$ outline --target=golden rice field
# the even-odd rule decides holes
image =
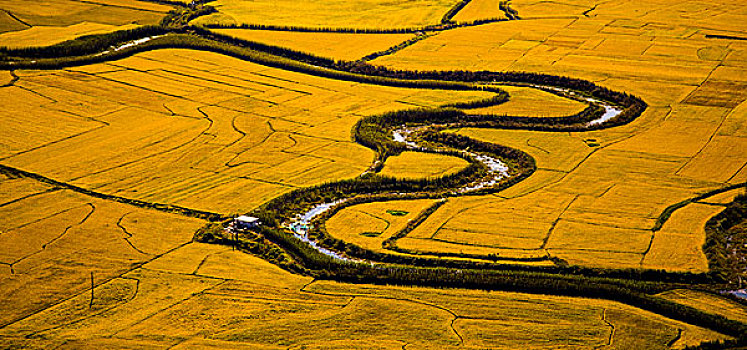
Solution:
[[[383,251],[382,242],[404,228],[407,223],[427,208],[435,204],[436,200],[423,199],[423,200],[376,202],[356,205],[343,209],[325,224],[328,231],[332,236],[374,251]]]
[[[505,244],[502,231],[518,234],[520,241],[507,245],[516,249],[532,248],[537,253],[548,253],[574,264],[605,267],[636,267],[705,272],[707,265],[700,248],[704,241],[703,223],[721,210],[717,206],[695,206],[673,216],[662,231],[652,235],[650,229],[665,207],[703,192],[746,180],[744,134],[740,125],[745,122],[744,97],[730,93],[736,84],[743,84],[745,61],[738,58],[745,49],[743,42],[708,39],[693,26],[710,24],[724,30],[732,29],[739,20],[738,14],[685,20],[674,15],[680,10],[660,4],[655,5],[656,14],[621,14],[622,8],[639,5],[634,2],[611,6],[598,5],[589,17],[561,18],[549,14],[575,16],[578,10],[594,4],[566,2],[562,5],[538,2],[513,1],[512,6],[526,19],[533,13],[542,18],[454,29],[426,39],[395,54],[374,61],[394,68],[437,69],[475,69],[536,71],[602,81],[602,85],[624,89],[641,97],[651,105],[641,118],[627,126],[587,133],[551,134],[538,132],[479,129],[459,130],[465,135],[522,149],[537,160],[539,170],[530,178],[501,194],[501,208],[515,208],[525,220],[517,220],[515,216],[493,217],[485,235],[470,232],[486,230],[476,222],[454,225],[471,234],[440,234],[451,244],[454,239],[463,243],[465,251],[483,252],[497,240]],[[474,205],[475,209],[471,215],[465,215],[460,206],[444,206],[427,221],[428,227],[440,227],[454,220],[488,219],[482,210],[498,200],[488,197]],[[524,221],[537,226],[525,231],[503,229]],[[548,218],[533,218],[538,201],[550,207],[542,211]],[[446,244],[423,233],[417,239],[430,239],[433,247]],[[718,4],[721,9],[734,9],[735,3],[725,1]],[[517,101],[517,114],[530,112]],[[667,25],[648,24],[655,19],[668,20]],[[691,10],[703,8],[693,2],[688,2]],[[490,109],[509,108],[511,102]]]
[[[723,339],[718,333],[672,320],[619,303],[590,299],[546,296],[517,293],[358,285],[321,281],[288,273],[260,259],[225,247],[196,243],[188,243],[135,269],[101,283],[94,289],[92,303],[90,293],[82,293],[0,329],[3,345],[21,345],[33,348],[49,348],[64,343],[71,347],[135,347],[219,348],[275,349],[293,347],[348,349],[368,349],[373,341],[382,349],[416,348],[475,349],[487,348],[546,347],[550,338],[560,347],[594,346],[663,349],[674,340],[673,348],[679,348],[708,339]],[[513,334],[509,338],[498,334]]]
[[[380,174],[386,176],[390,176],[400,178],[428,178],[446,176],[455,173],[469,165],[467,161],[457,157],[430,153],[410,152],[404,152],[398,155],[388,158]]]
[[[171,8],[170,6],[135,0],[94,0],[86,1],[64,0],[40,0],[36,1],[14,0],[4,0],[0,7],[0,32],[27,30],[33,27],[41,27],[42,31],[46,27],[66,27],[73,26],[73,29],[62,29],[64,35],[69,35],[76,25],[83,23],[96,23],[100,25],[120,26],[128,24],[148,25],[158,23],[161,19]],[[0,45],[4,45],[0,40]]]
[[[266,67],[213,53],[174,49],[143,53],[122,60],[55,71],[16,71],[19,79],[13,86],[0,90],[0,99],[21,101],[1,112],[8,120],[0,145],[0,153],[4,164],[108,194],[225,213],[245,212],[292,189],[360,175],[373,162],[373,152],[350,140],[351,129],[360,116],[416,106],[433,107],[455,100],[467,100],[491,96],[486,92],[468,92],[395,88],[331,80]],[[459,166],[452,161],[442,171]],[[77,157],[82,151],[87,157]]]
[[[258,257],[225,245],[198,243],[192,238],[207,221],[88,195],[81,191],[230,215],[246,213],[289,191],[359,176],[370,169],[376,154],[352,139],[352,128],[362,117],[400,110],[479,100],[494,96],[488,92],[401,88],[330,79],[258,64],[211,52],[185,49],[158,49],[102,62],[55,69],[0,71],[0,348],[59,349],[372,349],[680,349],[706,341],[730,339],[723,330],[704,328],[612,300],[501,291],[338,282],[292,273]],[[747,41],[709,36],[747,37],[744,6],[739,0],[667,1],[511,0],[522,19],[428,32],[428,37],[369,62],[392,69],[525,71],[578,78],[641,97],[649,108],[631,124],[588,132],[550,132],[457,127],[445,131],[521,150],[535,159],[537,170],[526,179],[498,193],[442,198],[379,201],[345,207],[323,224],[329,236],[375,252],[397,256],[499,264],[519,264],[528,269],[566,264],[585,268],[636,269],[707,273],[705,224],[743,190],[733,190],[689,204],[674,212],[658,231],[652,229],[667,207],[706,192],[747,181]],[[194,19],[190,24],[253,24],[286,27],[385,29],[435,26],[458,1],[318,1],[218,0],[207,3],[218,12]],[[0,47],[48,46],[79,37],[158,23],[173,6],[139,0],[5,0],[0,3]],[[213,29],[218,33],[329,58],[353,61],[412,39],[416,34],[363,34],[235,29]],[[510,101],[466,113],[560,118],[582,111],[587,104],[525,86],[498,85],[510,94]],[[418,152],[403,152],[386,160],[380,174],[405,179],[424,179],[452,174],[468,166],[462,158]],[[674,288],[656,297],[747,324],[747,306],[713,292]],[[457,23],[505,16],[495,1],[473,0],[452,18]],[[437,209],[397,242],[395,252],[383,243],[435,205]],[[3,171],[8,166],[80,188],[72,190]]]
[[[329,0],[306,2],[300,2],[289,0],[257,0],[253,1],[239,0],[217,0],[210,4],[217,9],[218,13],[199,18],[194,22],[198,24],[218,23],[223,24],[257,24],[279,26],[315,27],[330,28],[364,28],[368,29],[383,28],[399,28],[420,27],[439,23],[443,14],[459,1],[455,0],[436,0],[430,1],[420,0],[401,2],[384,2],[373,0],[357,0],[353,1]]]
[[[25,47],[46,46],[55,44],[85,35],[100,34],[120,30],[132,29],[138,26],[131,24],[116,26],[106,24],[82,22],[68,26],[35,26],[25,30],[8,32],[0,34],[0,42],[7,47]]]
[[[477,114],[507,115],[514,116],[545,117],[560,117],[572,115],[580,112],[589,105],[578,101],[561,97],[547,92],[532,88],[511,86],[500,86],[500,88],[508,92],[511,97],[509,101],[505,103],[494,106],[472,109],[468,113]]]

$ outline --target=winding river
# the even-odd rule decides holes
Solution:
[[[332,202],[322,203],[317,205],[305,212],[296,214],[295,219],[282,225],[292,232],[296,237],[305,242],[318,251],[335,259],[351,262],[361,262],[363,260],[351,259],[329,249],[322,247],[308,237],[308,231],[311,227],[314,218],[332,208],[345,202],[348,199],[343,199]],[[494,186],[510,176],[508,166],[498,158],[484,153],[462,151],[463,154],[471,157],[488,169],[486,176],[463,186],[455,190],[451,195],[461,195]],[[605,111],[600,117],[587,123],[587,126],[603,124],[622,113],[622,108],[602,100],[578,94],[570,90],[549,86],[532,85],[531,87],[543,90],[563,97],[582,102],[597,104],[603,107]],[[396,142],[404,144],[407,150],[419,152],[437,152],[437,150],[420,145],[410,138],[413,134],[436,125],[412,127],[403,125],[392,130],[392,139]],[[390,193],[394,195],[403,195],[403,193]]]

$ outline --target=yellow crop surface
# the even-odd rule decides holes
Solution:
[[[382,242],[404,228],[406,224],[427,208],[436,203],[436,200],[425,200],[377,202],[368,203],[351,206],[343,209],[326,222],[326,228],[331,236],[357,245],[364,248],[376,251],[382,251]]]
[[[236,0],[218,0],[210,4],[220,11],[216,14],[198,18],[195,22],[199,24],[213,23],[230,24],[256,24],[282,26],[317,27],[328,28],[381,28],[416,27],[439,23],[443,15],[459,1],[453,0],[441,0],[429,1],[421,0],[401,2],[385,2],[374,0],[356,0],[352,1],[334,0],[328,0],[308,2],[300,2],[289,0],[258,0],[254,1]]]
[[[384,176],[390,176],[400,178],[428,178],[446,176],[454,173],[464,168],[469,164],[466,160],[452,156],[438,154],[417,152],[404,152],[399,155],[388,158],[380,174]]]
[[[504,86],[499,87],[510,94],[510,101],[494,106],[474,109],[470,109],[467,113],[474,114],[484,114],[537,117],[560,117],[573,115],[584,110],[587,106],[586,104],[565,98],[543,91],[537,89],[522,87]]]
[[[47,26],[37,26],[25,30],[0,34],[0,46],[11,47],[35,47],[52,45],[63,41],[70,40],[85,35],[99,34],[113,31],[131,29],[137,26],[130,24],[120,26],[116,26],[105,24],[83,22],[78,24],[63,27]]]
[[[16,198],[3,198],[0,211],[0,263],[4,268],[0,278],[0,293],[3,297],[0,306],[0,323],[7,324],[22,318],[31,313],[51,306],[90,287],[92,273],[95,285],[99,285],[131,269],[133,265],[145,262],[191,240],[194,231],[203,225],[203,221],[93,198],[67,190],[56,189],[29,179],[3,179],[0,184],[5,189],[23,196]]]
[[[488,97],[490,93],[398,88],[352,83],[279,70],[211,53],[186,50],[162,50],[140,54],[122,60],[67,70],[38,72],[18,71],[19,79],[14,86],[0,90],[3,99],[23,101],[6,109],[3,115],[17,115],[4,124],[8,129],[0,145],[6,164],[107,193],[154,202],[175,204],[227,213],[247,211],[291,189],[359,175],[373,162],[373,152],[351,141],[350,132],[360,116],[417,106],[434,107],[449,101],[466,101]],[[449,164],[442,172],[447,172],[455,164]],[[43,159],[57,159],[61,161],[39,161]]]
[[[344,33],[317,33],[261,30],[235,29],[216,29],[215,32],[240,39],[258,42],[270,45],[279,46],[319,56],[332,58],[340,60],[356,60],[372,53],[385,50],[400,43],[413,38],[413,34],[366,34]]]
[[[539,168],[551,170],[558,172],[567,172],[582,163],[587,156],[595,150],[589,146],[587,139],[581,135],[570,135],[566,133],[553,133],[541,134],[536,132],[516,130],[499,130],[483,128],[465,128],[458,130],[458,133],[467,136],[483,141],[504,145],[520,149],[529,154],[535,159]],[[605,143],[602,138],[594,138],[595,143]]]
[[[725,298],[715,294],[692,290],[679,289],[668,291],[658,295],[662,297],[694,308],[706,310],[711,313],[742,322],[747,322],[747,310],[743,304]]]
[[[517,10],[519,14],[522,18],[529,19],[548,17],[555,17],[580,15],[587,11],[593,11],[596,6],[594,1],[586,0],[574,0],[559,2],[552,2],[537,0],[511,0],[510,5],[513,9]]]
[[[729,42],[692,35],[698,30],[674,10],[658,4],[656,16],[631,15],[637,19],[619,20],[626,7],[620,4],[594,4],[587,1],[566,2],[562,4],[522,0],[511,2],[511,7],[532,21],[512,21],[448,30],[374,62],[393,68],[430,69],[517,70],[570,76],[599,81],[601,85],[634,93],[649,103],[648,111],[630,125],[599,131],[580,133],[554,133],[481,129],[454,130],[460,134],[520,149],[535,157],[539,170],[528,179],[498,195],[508,198],[499,205],[533,213],[541,202],[560,214],[547,239],[549,253],[575,264],[610,267],[644,267],[686,271],[704,271],[707,266],[700,248],[704,240],[702,224],[720,208],[686,208],[672,217],[662,231],[652,234],[651,228],[667,206],[729,183],[738,183],[745,180],[745,148],[740,138],[745,114],[741,86],[744,82],[744,60],[737,52],[729,54],[723,50]],[[478,251],[476,245],[491,241],[481,233],[471,231],[484,212],[479,210],[458,215],[464,224],[460,231],[444,232],[440,225],[449,220],[446,211],[459,212],[447,203],[399,244],[403,246],[436,248],[436,243],[425,241],[435,234],[450,241],[437,243],[445,250],[462,251]],[[535,91],[522,97],[520,88],[513,88],[512,100],[488,110],[520,115],[555,116],[572,114],[574,109],[567,100],[555,102]],[[547,228],[539,226],[524,231],[514,230],[525,243],[547,235]],[[730,28],[740,21],[727,15],[722,22],[698,17],[698,24],[710,23],[721,28]],[[514,226],[517,218],[508,216],[490,221],[492,230]],[[573,201],[523,201],[527,198],[557,198],[570,195]],[[671,21],[668,26],[649,24],[653,16]],[[496,205],[494,199],[485,198],[473,205],[487,207]],[[517,249],[528,247],[524,242],[501,241]],[[579,15],[586,11],[587,16],[574,20],[559,17]],[[735,10],[736,3],[727,1],[720,5]],[[544,112],[541,107],[553,105]]]
[[[706,240],[705,225],[710,218],[722,211],[723,207],[694,203],[676,212],[672,216],[664,225],[661,230],[655,233],[648,253],[642,263],[644,267],[676,270],[699,271],[707,271],[708,265],[706,258],[701,249]]]
[[[502,292],[347,284],[295,276],[258,258],[224,247],[190,243],[127,273],[97,285],[93,292],[85,291],[40,312],[0,328],[3,345],[22,344],[46,347],[64,340],[70,346],[115,346],[110,337],[116,333],[116,346],[158,346],[180,342],[179,349],[208,347],[274,349],[279,345],[324,348],[367,349],[373,341],[384,349],[396,349],[407,343],[418,347],[463,348],[471,349],[502,347],[546,348],[549,344],[567,347],[569,340],[576,346],[599,346],[664,348],[675,339],[674,349],[706,340],[727,339],[723,335],[611,301]]]
[[[39,70],[14,68],[0,51],[0,103],[0,348],[381,349],[680,349],[703,342],[730,339],[736,328],[713,315],[747,323],[746,308],[730,299],[699,290],[738,289],[709,283],[720,272],[704,252],[706,222],[725,209],[743,187],[701,199],[704,194],[747,181],[747,45],[744,36],[744,5],[738,0],[635,2],[513,0],[508,3],[522,19],[467,23],[479,19],[504,17],[498,1],[472,0],[451,19],[458,25],[438,25],[458,0],[376,1],[217,0],[205,3],[218,11],[195,19],[191,24],[266,25],[265,30],[210,28],[222,34],[339,60],[356,60],[414,38],[420,39],[386,52],[369,63],[393,70],[423,71],[509,71],[533,73],[540,84],[562,75],[642,98],[648,108],[631,123],[590,131],[555,132],[450,126],[444,131],[524,151],[536,161],[536,170],[528,178],[496,193],[364,203],[343,208],[323,224],[329,236],[374,252],[380,261],[358,261],[351,246],[332,246],[353,260],[348,265],[301,259],[285,240],[272,235],[269,219],[257,232],[242,232],[243,251],[232,247],[224,219],[253,209],[291,191],[358,177],[372,166],[376,152],[355,142],[350,132],[363,117],[389,112],[482,100],[495,93],[392,87],[321,77],[253,63],[213,52],[184,49],[156,49],[89,64]],[[0,46],[43,46],[86,35],[158,23],[173,7],[138,0],[0,0]],[[476,85],[501,87],[510,93],[509,102],[465,113],[559,118],[580,112],[588,105],[514,82],[480,81]],[[381,175],[412,179],[449,175],[467,166],[461,158],[407,151],[384,162]],[[320,190],[308,206],[345,197],[347,193]],[[358,64],[355,68],[377,75],[405,74]],[[344,33],[340,28],[387,32],[407,28],[398,34]],[[222,215],[206,229],[208,212]],[[186,28],[181,37],[203,35]],[[222,244],[197,243],[194,237]],[[646,310],[668,310],[667,316]],[[405,286],[420,283],[442,287]]]
[[[151,2],[132,0],[95,0],[82,2],[71,0],[40,0],[31,2],[23,0],[5,0],[0,6],[0,13],[9,14],[9,18],[3,17],[2,22],[20,24],[17,30],[38,26],[69,26],[84,22],[88,22],[118,26],[132,23],[141,25],[156,24],[161,20],[172,7]]]
[[[435,36],[430,37],[404,49],[393,55],[381,57],[372,62],[401,69],[436,70],[459,70],[463,69],[476,70],[525,70],[526,68],[514,67],[514,62],[526,60],[540,53],[552,55],[551,59],[558,59],[567,54],[563,49],[553,50],[545,49],[543,43],[560,30],[571,23],[572,19],[544,19],[531,21],[532,26],[527,26],[525,21],[508,21],[471,27],[464,27],[442,32]],[[547,57],[543,57],[543,62],[547,62]]]

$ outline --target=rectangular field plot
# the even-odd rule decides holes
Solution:
[[[40,0],[31,2],[23,0],[4,0],[2,9],[9,12],[17,18],[32,26],[73,26],[77,24],[88,26],[93,24],[117,26],[135,23],[141,25],[157,24],[172,8],[164,5],[133,0],[98,0],[82,2],[71,0]],[[61,34],[66,34],[63,30]]]
[[[701,248],[706,241],[704,235],[692,234],[681,234],[661,232],[654,233],[654,235],[651,247],[642,261],[642,267],[654,269],[663,269],[671,271],[705,272],[708,271],[708,262]]]
[[[702,180],[718,182],[729,182],[747,163],[747,138],[741,137],[715,136],[687,165],[686,164],[678,174],[684,176]]]
[[[106,33],[121,30],[133,29],[138,26],[130,24],[119,26],[115,26],[104,24],[83,22],[83,23],[60,27],[56,26],[44,26],[32,27],[25,30],[18,31],[0,34],[0,46],[15,48],[26,47],[41,47],[56,44],[68,40],[74,39],[80,36]]]
[[[564,208],[572,202],[574,197],[570,195],[556,194],[545,196],[536,193],[522,197],[496,202],[488,202],[461,209],[434,233],[433,238],[466,245],[471,245],[513,249],[539,249],[557,220]]]
[[[488,232],[475,232],[457,229],[442,228],[433,236],[432,240],[442,241],[464,245],[467,251],[473,246],[493,248],[501,248],[538,249],[542,244],[541,231],[537,234],[539,230],[532,230],[527,233],[523,232],[519,229],[512,227],[506,227],[502,231]],[[545,230],[549,230],[549,224]]]
[[[705,146],[709,139],[717,130],[727,111],[723,109],[704,108],[695,106],[684,106],[673,110],[666,120],[646,132],[633,137],[612,147],[612,148],[643,153],[657,154],[676,157],[691,157],[695,155]]]
[[[570,222],[561,219],[555,227],[547,243],[547,248],[554,249],[578,249],[582,250],[633,253],[641,254],[647,249],[652,235],[650,231],[623,229],[596,225]]]
[[[604,251],[583,250],[569,249],[559,249],[547,248],[550,255],[563,260],[572,265],[591,267],[619,269],[632,268],[641,268],[641,259],[643,255],[639,253],[616,252]]]
[[[478,255],[482,257],[470,258],[467,259],[483,261],[488,260],[484,257],[491,255],[507,260],[500,260],[494,263],[501,264],[543,266],[554,266],[554,263],[548,260],[542,260],[549,255],[544,250],[515,248],[507,249],[440,241],[432,239],[412,238],[408,236],[397,241],[397,246],[405,250],[417,252],[420,254],[429,255],[445,254],[458,255],[464,254],[469,255]],[[534,259],[536,260],[520,261],[523,259]]]

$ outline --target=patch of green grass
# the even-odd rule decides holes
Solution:
[[[391,215],[396,216],[404,216],[410,213],[406,211],[396,210],[387,210],[386,212]]]

